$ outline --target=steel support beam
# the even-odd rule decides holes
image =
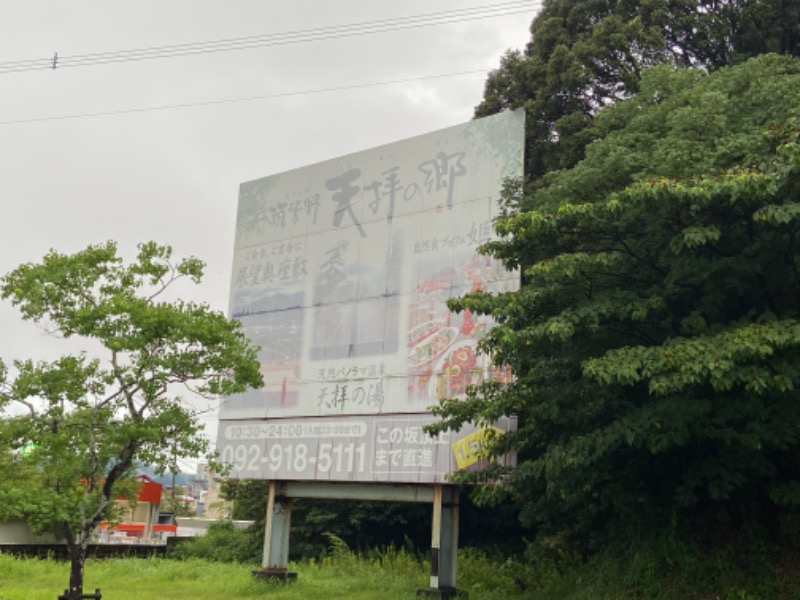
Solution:
[[[270,480],[267,499],[266,519],[262,563],[262,569],[252,572],[258,577],[278,579],[296,579],[297,574],[288,570],[289,540],[291,521],[291,501],[286,494],[286,484]]]
[[[447,485],[434,485],[433,490],[432,536],[430,557],[431,563],[430,587],[417,590],[417,595],[443,598],[460,597],[466,597],[465,593],[456,589],[457,575],[458,528],[459,518],[459,492],[457,486]]]
[[[466,597],[465,592],[456,589],[459,510],[459,489],[453,485],[440,485],[364,484],[340,482],[270,481],[267,502],[262,569],[252,573],[258,577],[284,579],[296,579],[297,573],[288,571],[289,537],[291,522],[291,498],[298,498],[433,503],[431,550],[431,564],[430,587],[417,590],[417,595],[443,598]]]
[[[284,482],[286,496],[293,498],[307,498],[349,500],[364,500],[398,502],[431,503],[433,499],[433,489],[432,485],[363,483],[306,481]]]

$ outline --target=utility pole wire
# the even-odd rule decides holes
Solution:
[[[32,59],[16,61],[0,62],[0,74],[60,68],[74,68],[116,63],[169,58],[192,55],[234,51],[290,44],[311,42],[449,24],[537,11],[541,4],[540,0],[516,0],[511,2],[447,11],[357,23],[333,27],[316,28],[263,35],[167,46],[163,46],[59,57],[57,52],[52,59]]]
[[[492,69],[481,69],[467,71],[439,74],[408,78],[348,85],[329,88],[322,88],[245,97],[213,100],[169,105],[156,106],[87,113],[41,117],[0,121],[0,126],[7,126],[42,122],[91,118],[148,112],[182,109],[227,104],[248,102],[280,98],[367,88],[453,77],[488,73]]]

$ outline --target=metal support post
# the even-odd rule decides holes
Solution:
[[[281,484],[275,481],[270,481],[267,501],[266,520],[262,564],[262,570],[253,571],[253,575],[260,577],[287,580],[295,580],[298,573],[288,571],[289,538],[291,519],[291,500],[285,496],[285,484]]]
[[[456,589],[457,571],[457,565],[459,506],[459,492],[456,486],[434,485],[432,529],[430,588],[417,589],[417,596],[428,596],[441,598],[466,597],[466,593]]]

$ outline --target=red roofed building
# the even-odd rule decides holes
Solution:
[[[136,538],[140,540],[150,540],[154,538],[163,538],[170,535],[175,535],[176,527],[173,523],[165,524],[158,523],[163,489],[162,485],[147,475],[141,474],[134,478],[142,483],[134,506],[127,498],[118,498],[117,502],[120,506],[121,522],[114,524],[105,523],[101,524],[101,537],[103,541],[113,541],[128,538]]]

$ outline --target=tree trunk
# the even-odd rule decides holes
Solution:
[[[81,600],[83,595],[84,566],[86,557],[86,546],[82,543],[76,543],[70,546],[70,562],[71,560],[69,587],[67,596],[68,600]]]

